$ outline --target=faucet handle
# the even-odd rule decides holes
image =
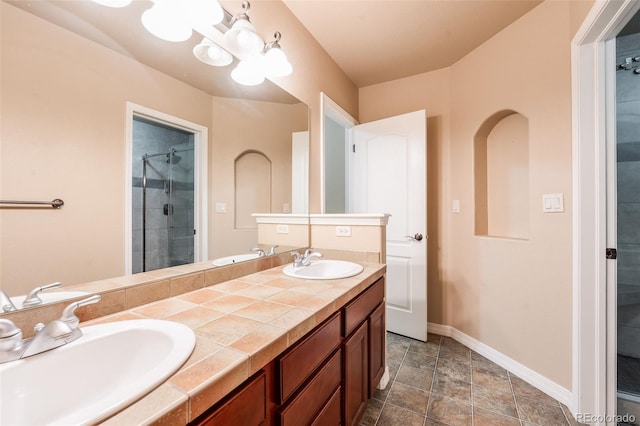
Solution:
[[[62,283],[60,282],[55,282],[53,283],[38,287],[30,291],[22,303],[22,308],[30,307],[42,304],[42,300],[40,298],[38,294],[42,291],[54,288],[60,287]]]
[[[77,328],[79,323],[79,318],[75,314],[75,310],[80,307],[83,306],[99,302],[101,299],[101,295],[94,295],[90,297],[70,304],[64,309],[64,310],[59,320],[69,325],[73,329]]]
[[[10,351],[16,348],[22,344],[22,331],[11,321],[7,319],[0,319],[0,352],[6,351]]]
[[[261,257],[265,256],[265,253],[263,249],[258,247],[255,247],[250,249],[251,252],[259,253],[257,254]]]
[[[0,289],[0,313],[5,312],[10,312],[18,310],[10,298],[5,292]]]

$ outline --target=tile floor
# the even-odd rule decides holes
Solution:
[[[387,333],[387,361],[390,371],[391,379],[386,389],[377,391],[371,399],[360,426],[387,425],[400,426],[473,425],[507,426],[512,425],[533,426],[576,425],[568,409],[558,402],[514,375],[451,338],[430,334],[426,343],[390,333]]]

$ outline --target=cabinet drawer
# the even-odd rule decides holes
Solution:
[[[382,278],[375,283],[344,307],[345,337],[349,335],[357,326],[367,318],[370,314],[384,299],[384,280]]]
[[[291,401],[280,413],[280,426],[292,426],[309,425],[325,405],[329,398],[333,396],[335,390],[339,387],[341,380],[341,351],[337,350],[326,363],[311,380]]]
[[[337,426],[341,424],[341,387],[338,387],[333,394],[328,402],[327,402],[318,415],[313,421],[312,426]]]
[[[282,356],[276,361],[279,373],[279,403],[285,402],[307,378],[341,343],[341,316],[339,311],[321,326],[303,339],[300,343],[296,344],[292,349]]]
[[[263,370],[232,394],[227,400],[222,402],[220,406],[211,413],[195,423],[200,426],[227,426],[232,424],[235,426],[255,426],[263,424],[267,418],[266,409],[266,375]]]

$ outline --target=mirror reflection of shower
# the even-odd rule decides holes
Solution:
[[[133,229],[132,272],[136,273],[194,262],[194,134],[178,128],[141,117],[133,117],[133,180],[132,184],[133,208]]]

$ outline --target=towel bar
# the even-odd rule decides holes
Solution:
[[[58,209],[64,205],[64,201],[60,199],[55,199],[51,201],[26,201],[4,200],[0,200],[0,204],[24,205],[49,205],[53,208]]]

